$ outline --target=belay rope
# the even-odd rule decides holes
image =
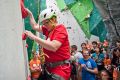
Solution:
[[[49,56],[43,52],[43,47],[39,45],[39,51],[41,64],[44,64],[45,62],[45,55],[48,59],[49,57]],[[38,16],[38,23],[39,25],[39,20],[40,8],[40,0],[38,0],[38,12],[37,10]]]
[[[39,51],[41,64],[44,64],[45,62],[45,55],[48,59],[49,57],[49,56],[43,52],[43,48],[41,48],[43,47],[39,48]]]

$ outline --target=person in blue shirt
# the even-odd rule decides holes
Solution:
[[[80,71],[82,75],[80,76],[82,76],[82,80],[95,80],[96,76],[95,78],[96,74],[98,74],[97,64],[96,64],[94,60],[90,58],[90,54],[88,50],[83,50],[82,54],[83,52],[83,58],[79,59],[79,73]]]
[[[104,68],[104,62],[103,64],[104,59],[104,55],[100,49],[101,48],[96,47],[95,49],[95,53],[92,54],[92,59],[94,59],[97,65],[99,71],[103,70]]]

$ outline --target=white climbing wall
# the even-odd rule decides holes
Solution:
[[[70,45],[77,45],[78,46],[78,50],[80,50],[81,46],[80,48],[81,43],[86,41],[87,40],[90,42],[94,40],[97,40],[98,42],[99,38],[93,35],[91,36],[90,40],[87,39],[84,33],[77,22],[74,17],[70,11],[71,10],[68,10],[60,12],[59,8],[57,6],[56,0],[46,0],[46,2],[47,8],[51,8],[55,9],[58,15],[58,21],[60,24],[64,24],[67,29],[69,36]]]
[[[23,50],[23,43],[21,37],[22,31],[23,33],[23,28],[21,15],[20,6],[19,0],[0,0],[0,80],[26,80],[26,71],[24,55]]]

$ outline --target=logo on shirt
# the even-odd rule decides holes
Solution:
[[[87,61],[86,65],[88,68],[92,68],[91,62],[89,61]]]

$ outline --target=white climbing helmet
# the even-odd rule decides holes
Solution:
[[[39,19],[40,17],[40,22],[44,21],[44,20],[52,18],[54,15],[56,18],[56,14],[54,10],[50,8],[48,8],[44,10],[40,13]]]

